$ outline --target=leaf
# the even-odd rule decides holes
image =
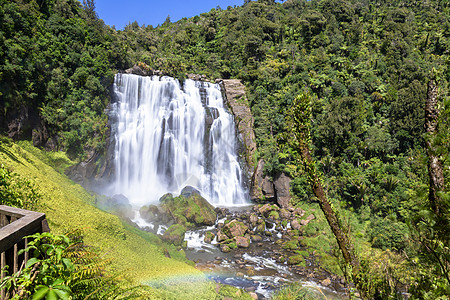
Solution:
[[[45,286],[42,286],[38,291],[33,294],[32,300],[39,300],[45,297],[45,296],[49,290],[49,288]]]
[[[63,282],[64,284],[64,280],[60,278],[59,278],[55,280],[52,285],[54,287],[62,284]]]
[[[54,289],[49,289],[49,291],[46,297],[46,300],[57,300],[59,298],[57,294]]]
[[[54,292],[58,295],[59,299],[68,300],[70,299],[70,293],[66,291],[59,289],[54,289]]]
[[[28,268],[33,265],[39,262],[40,260],[38,258],[32,257],[34,258],[30,258],[27,262],[25,267]]]

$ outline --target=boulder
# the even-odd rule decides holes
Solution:
[[[263,238],[259,235],[252,235],[251,237],[251,241],[256,243],[258,242],[262,242],[263,240]]]
[[[175,224],[171,226],[163,233],[162,240],[168,243],[169,243],[173,244],[177,246],[181,246],[183,243],[186,231],[185,227],[183,225],[179,224]]]
[[[290,183],[292,179],[287,176],[283,173],[277,177],[274,182],[275,190],[276,191],[277,203],[283,208],[287,208],[291,206],[290,203],[291,196],[290,195]]]
[[[235,241],[237,246],[241,248],[248,248],[250,244],[250,242],[249,238],[240,236],[238,236],[234,238]]]
[[[249,223],[250,221],[251,226],[254,226],[252,227],[256,226],[256,225],[258,221],[258,216],[254,215],[256,214],[251,214],[249,218]]]
[[[220,230],[217,233],[217,241],[220,242],[224,241],[229,239],[229,237],[224,233]]]
[[[302,255],[293,255],[295,256],[290,256],[287,263],[291,265],[296,265],[304,263],[304,259]]]
[[[253,201],[260,202],[263,200],[265,201],[274,202],[275,200],[275,191],[273,183],[269,177],[264,175],[264,162],[261,158],[258,163],[256,167],[255,171],[252,177],[251,186],[250,196]]]
[[[162,210],[176,222],[182,224],[183,224],[189,228],[203,226],[214,225],[217,218],[217,214],[215,211],[213,206],[205,199],[204,199],[196,189],[192,187],[185,187],[182,191],[180,196],[174,197],[170,194],[164,195],[160,200]]]
[[[291,221],[291,228],[295,230],[299,230],[301,227],[301,226],[297,219],[295,219]]]
[[[215,237],[214,233],[208,231],[208,232],[205,233],[204,242],[207,243],[211,243],[212,241],[212,239],[213,241]]]
[[[299,217],[302,217],[305,213],[305,211],[304,210],[300,208],[297,208],[292,212]]]
[[[142,218],[146,221],[149,222],[153,222],[158,220],[160,216],[160,213],[158,207],[154,205],[147,205],[149,206],[144,206],[139,209],[139,213]]]
[[[267,218],[270,214],[272,211],[276,211],[280,209],[275,205],[272,205],[268,203],[259,208],[259,213],[263,216]]]
[[[220,249],[223,253],[227,253],[231,251],[231,249],[228,245],[222,244],[224,245],[220,245]]]
[[[232,221],[224,225],[223,229],[222,230],[229,238],[233,238],[239,236],[244,236],[247,231],[248,231],[248,227],[243,223],[236,220],[232,220]]]
[[[308,224],[311,220],[315,219],[315,216],[313,214],[309,215],[306,219],[302,220],[301,220],[300,224],[304,226]]]
[[[291,214],[287,209],[283,208],[279,211],[280,218],[284,220],[288,220],[291,216]]]
[[[331,279],[329,278],[327,278],[323,280],[322,279],[321,283],[323,286],[328,287],[330,284],[331,286]]]

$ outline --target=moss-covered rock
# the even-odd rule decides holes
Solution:
[[[285,243],[284,242],[283,248],[287,250],[296,250],[298,247],[298,241],[295,239],[288,241]]]
[[[166,214],[176,222],[190,228],[199,226],[214,225],[217,218],[217,215],[213,207],[207,200],[202,197],[198,191],[191,187],[185,187],[182,191],[181,195],[177,197],[174,197],[170,194],[164,195],[160,200],[162,210],[166,212]]]
[[[275,210],[274,210],[270,212],[268,218],[274,221],[277,220],[281,219],[280,218],[279,213]]]
[[[158,207],[154,205],[147,205],[149,206],[144,206],[139,209],[139,213],[142,218],[146,221],[149,222],[153,222],[158,220],[160,213]]]
[[[181,246],[183,243],[186,231],[185,227],[183,225],[179,224],[175,224],[171,226],[163,233],[162,239],[166,242],[173,244],[177,246]]]
[[[250,239],[246,237],[238,236],[239,237],[235,237],[235,240],[237,247],[244,248],[248,248],[250,245]]]
[[[208,232],[205,233],[204,242],[207,243],[211,243],[212,241],[215,237],[214,233],[208,231]]]
[[[288,259],[288,264],[292,265],[296,264],[294,265],[306,266],[306,264],[303,256],[301,255],[293,255],[295,256],[290,256]]]
[[[248,231],[248,227],[243,223],[239,221],[235,220],[232,220],[232,221],[226,224],[222,230],[229,238],[233,238],[239,236],[244,236],[247,231]]]

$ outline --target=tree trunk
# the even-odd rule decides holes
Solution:
[[[426,147],[428,158],[428,170],[430,183],[429,194],[429,200],[431,208],[437,217],[442,217],[445,212],[445,204],[441,202],[438,192],[444,191],[444,178],[442,164],[438,156],[436,148],[433,144],[433,138],[437,132],[438,119],[440,114],[437,103],[437,88],[435,80],[431,79],[428,84],[427,96],[425,110],[425,127],[426,131],[429,136],[426,139]]]
[[[333,208],[331,203],[329,202],[322,186],[320,178],[315,167],[314,162],[309,149],[311,112],[310,99],[308,94],[302,94],[295,98],[292,114],[288,123],[291,123],[290,130],[300,152],[312,188],[315,195],[319,199],[319,204],[336,239],[340,250],[346,263],[351,269],[351,279],[358,289],[362,299],[366,299],[363,289],[359,288],[363,285],[362,276],[359,276],[360,268],[360,263],[358,258],[355,254],[354,247],[352,243],[344,230],[341,222],[337,213]]]
[[[360,265],[359,260],[355,254],[354,247],[352,243],[343,229],[341,221],[328,200],[316,171],[314,167],[314,163],[308,147],[304,142],[300,142],[301,153],[305,163],[314,194],[319,199],[319,204],[336,239],[341,252],[347,265],[351,267],[351,278],[356,286],[360,286],[360,276],[358,276]],[[358,288],[362,299],[366,299],[366,298],[362,290]]]

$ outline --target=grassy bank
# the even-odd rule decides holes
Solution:
[[[51,230],[55,233],[66,233],[78,229],[82,230],[86,244],[100,248],[105,257],[112,260],[111,267],[117,272],[123,275],[135,284],[144,283],[154,287],[151,292],[150,298],[161,299],[177,299],[181,298],[204,299],[219,299],[223,297],[215,292],[216,284],[206,280],[204,274],[194,268],[185,258],[183,251],[178,251],[172,246],[165,244],[155,235],[141,231],[121,221],[118,217],[102,211],[93,206],[95,198],[79,185],[74,183],[62,174],[62,170],[72,163],[63,153],[49,153],[35,148],[28,142],[13,143],[3,139],[0,143],[0,163],[10,170],[33,182],[42,198],[39,210],[46,214]]]

